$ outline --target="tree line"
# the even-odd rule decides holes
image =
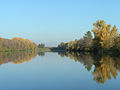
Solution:
[[[17,37],[13,37],[15,38],[9,39],[0,38],[0,51],[6,51],[19,50],[35,50],[37,47],[37,45],[33,42],[28,39],[21,38]]]
[[[100,20],[96,21],[93,25],[94,26],[92,30],[87,32],[83,37],[84,38],[82,38],[78,40],[76,38],[76,40],[65,43],[63,42],[59,44],[57,48],[53,48],[53,50],[60,50],[75,51],[92,51],[107,50],[120,50],[120,36],[117,28],[114,24],[113,28],[110,24],[107,25],[104,20]],[[92,31],[93,33],[94,36],[92,36]]]

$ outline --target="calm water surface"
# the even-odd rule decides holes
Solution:
[[[113,90],[120,89],[120,72],[119,74],[120,66],[120,57],[102,56],[97,56],[88,54],[86,55],[78,53],[56,53],[50,52],[42,53],[42,52],[37,54],[36,52],[26,52],[2,53],[1,51],[0,56],[0,90],[81,90],[79,89],[86,90]]]

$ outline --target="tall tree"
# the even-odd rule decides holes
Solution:
[[[98,21],[92,25],[94,25],[94,26],[93,30],[92,30],[95,36],[94,41],[95,43],[93,44],[99,46],[96,48],[100,47],[99,48],[109,49],[114,46],[115,43],[114,42],[116,37],[118,37],[118,30],[115,25],[111,30],[111,25],[109,25],[111,24],[107,25],[104,20],[100,20],[102,21]]]

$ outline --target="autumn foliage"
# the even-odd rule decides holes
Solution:
[[[33,42],[28,39],[27,39],[16,37],[12,38],[11,40],[9,39],[0,38],[0,51],[6,51],[19,50],[35,50],[37,47],[37,45]]]
[[[105,49],[109,49],[113,47],[114,47],[116,38],[120,37],[119,36],[118,30],[115,25],[111,28],[111,27],[110,23],[109,25],[106,24],[104,20],[100,20],[102,21],[98,21],[92,25],[94,25],[94,26],[93,30],[92,30],[94,34],[95,37],[94,40],[95,43],[93,44],[98,46],[96,47],[100,46],[98,47]]]
[[[84,37],[78,40],[72,41],[71,41],[67,43],[61,42],[63,43],[59,44],[57,48],[55,49],[59,50],[72,51],[97,51],[104,50],[102,51],[107,50],[120,50],[120,38],[118,30],[116,26],[114,24],[113,28],[110,24],[107,25],[104,20],[100,20],[99,22],[99,20],[92,25],[94,26],[92,30],[92,31],[94,35],[93,38],[91,32],[89,31],[83,36]]]

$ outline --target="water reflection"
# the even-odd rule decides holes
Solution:
[[[38,52],[38,55],[41,56],[45,56],[45,52]]]
[[[117,76],[120,69],[120,56],[115,57],[117,56],[103,55],[96,55],[88,53],[85,54],[81,53],[76,52],[78,53],[70,52],[58,52],[58,54],[62,57],[66,56],[76,61],[78,61],[83,64],[88,71],[90,71],[92,67],[93,66],[94,66],[94,70],[92,72],[93,77],[94,75],[94,79],[92,79],[98,83],[104,84],[106,81],[107,80],[111,80],[112,76],[115,80]]]
[[[0,52],[0,65],[5,64],[11,62],[15,64],[18,64],[30,61],[31,59],[37,55],[37,52],[33,51],[29,52],[21,51],[16,52],[18,51],[14,52]]]
[[[92,74],[94,78],[92,79],[98,83],[104,84],[106,81],[107,80],[111,80],[112,76],[115,80],[116,78],[117,77],[120,70],[120,56],[118,55],[117,57],[112,55],[97,55],[88,53],[84,53],[83,55],[83,53],[67,52],[58,52],[59,55],[64,58],[64,57],[68,57],[74,60],[76,61],[74,62],[78,62],[82,63],[87,70],[93,72],[90,74]],[[18,64],[30,61],[33,58],[37,56],[37,54],[40,56],[45,56],[45,52],[39,52],[37,53],[36,51],[30,52],[26,52],[20,51],[22,52],[0,52],[0,65],[5,64],[10,62],[16,64]],[[93,65],[94,67],[92,70]]]

